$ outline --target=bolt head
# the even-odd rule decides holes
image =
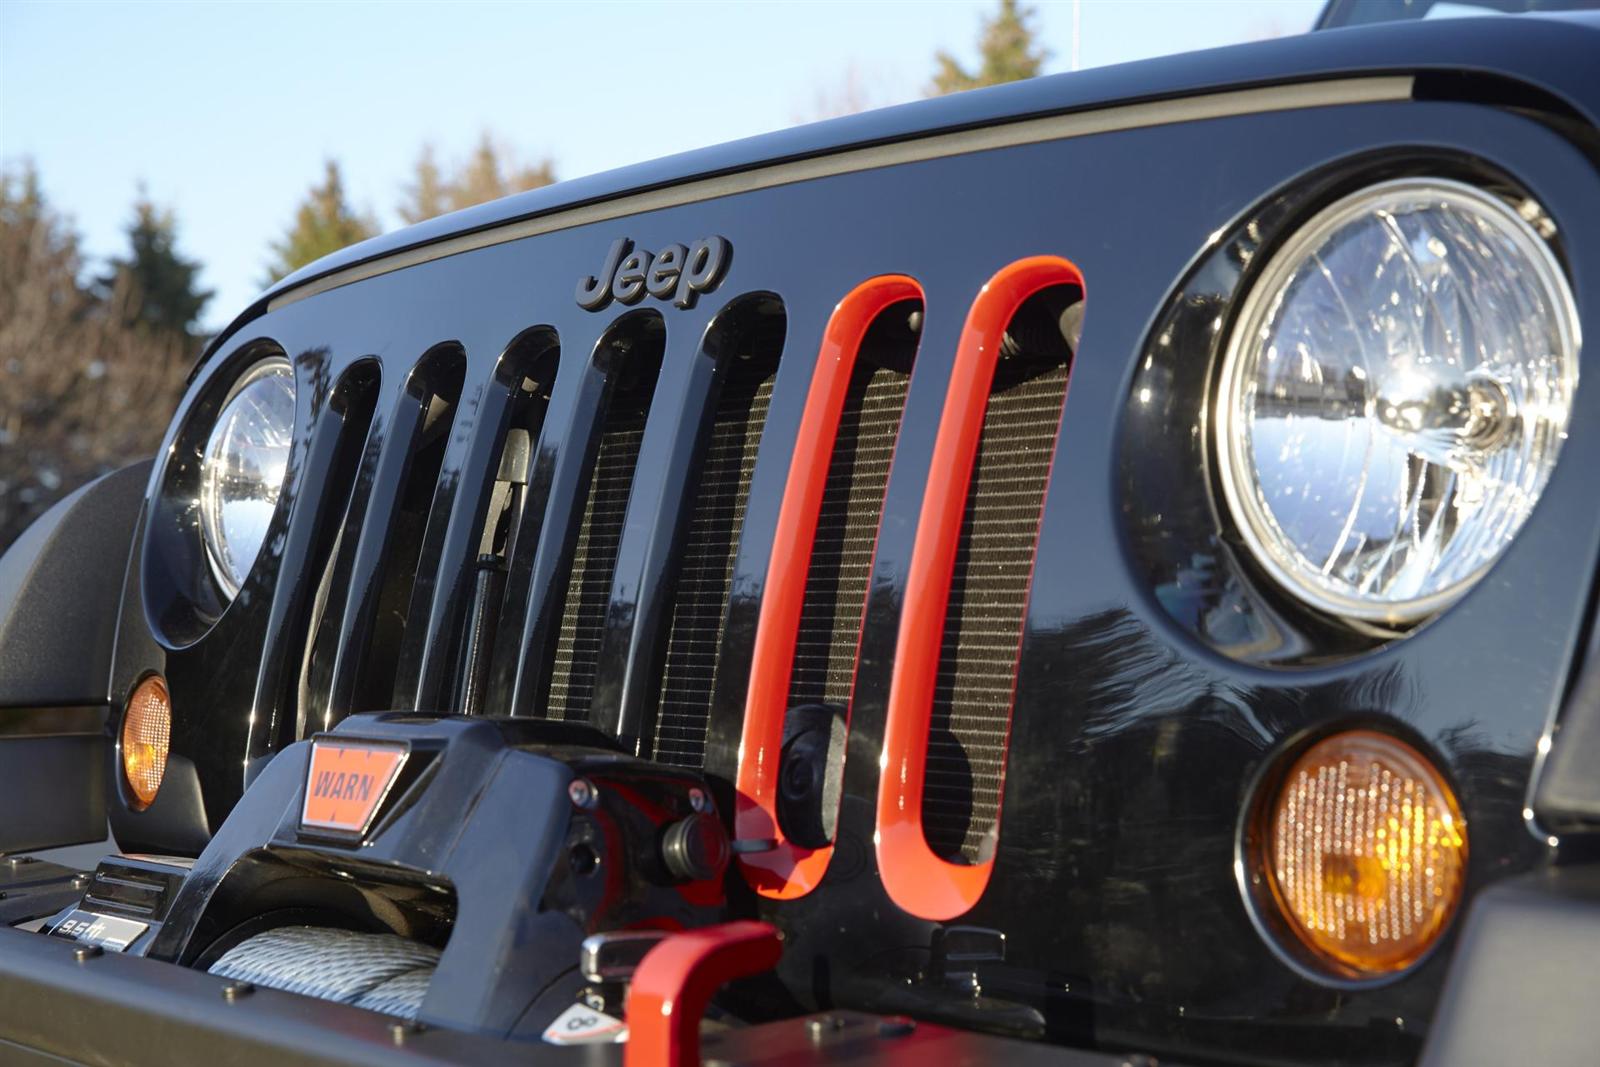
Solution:
[[[705,791],[697,787],[691,787],[688,792],[688,798],[691,809],[695,812],[700,813],[709,810],[711,806],[710,798]]]
[[[574,806],[582,810],[588,810],[594,808],[598,803],[597,789],[585,778],[575,778],[568,786],[569,799]]]
[[[390,1026],[390,1031],[395,1045],[402,1045],[409,1035],[419,1034],[427,1029],[425,1024],[416,1020],[396,1022]]]

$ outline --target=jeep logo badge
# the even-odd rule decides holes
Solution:
[[[633,250],[633,241],[621,237],[610,245],[599,274],[583,277],[577,286],[576,299],[580,307],[593,311],[601,310],[613,299],[624,305],[637,304],[646,294],[685,309],[692,307],[698,294],[712,291],[719,284],[731,257],[731,245],[725,238],[713,235],[696,241],[690,245],[671,244],[654,253]]]

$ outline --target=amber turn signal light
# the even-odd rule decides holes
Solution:
[[[136,810],[147,808],[154,800],[162,782],[167,761],[170,738],[171,711],[169,691],[161,676],[152,675],[139,682],[130,696],[123,718],[121,736],[121,749],[123,773]]]
[[[1345,979],[1369,979],[1395,974],[1421,959],[1441,937],[1462,898],[1467,856],[1466,826],[1454,793],[1436,767],[1414,747],[1394,737],[1373,730],[1352,730],[1321,739],[1295,758],[1259,807],[1254,835],[1256,872],[1270,889],[1270,900],[1259,903],[1278,912],[1289,932],[1323,972]]]

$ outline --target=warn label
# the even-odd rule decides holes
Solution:
[[[396,779],[408,753],[404,746],[379,742],[318,738],[313,743],[300,825],[302,829],[365,836],[377,809]]]

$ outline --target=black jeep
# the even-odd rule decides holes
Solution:
[[[1580,381],[1581,326],[1600,323],[1600,15],[1559,14],[1356,28],[1033,81],[811,126],[527,193],[360,244],[287,278],[238,316],[204,353],[157,456],[91,484],[52,510],[0,560],[0,963],[0,1060],[28,1064],[327,1063],[939,1063],[1571,1064],[1600,1058],[1592,979],[1600,950],[1600,666],[1593,666],[1600,519],[1600,388]],[[119,850],[84,872],[25,853],[107,835]],[[1328,20],[1364,22],[1397,4],[1334,0]]]

